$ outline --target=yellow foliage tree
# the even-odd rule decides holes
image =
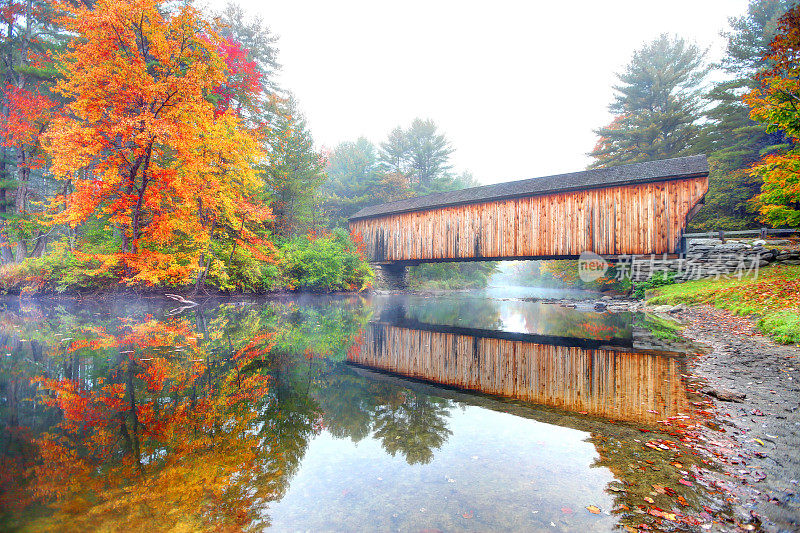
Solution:
[[[69,101],[64,113],[53,121],[44,138],[52,159],[52,172],[57,178],[70,181],[72,192],[55,200],[53,222],[67,224],[74,228],[95,217],[121,238],[119,247],[111,253],[96,254],[101,270],[116,270],[128,284],[188,283],[205,269],[204,254],[216,229],[270,216],[270,211],[258,207],[254,199],[260,183],[252,169],[262,156],[254,132],[248,130],[234,111],[220,106],[218,93],[230,73],[224,57],[225,43],[195,9],[186,3],[174,6],[158,0],[100,0],[91,7],[64,2],[61,23],[76,36],[60,60],[62,78],[56,90]]]

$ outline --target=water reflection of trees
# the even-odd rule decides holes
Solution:
[[[393,322],[399,319],[408,319],[426,324],[502,331],[510,328],[514,331],[534,334],[593,339],[631,338],[633,316],[629,313],[605,313],[575,309],[562,306],[529,301],[463,297],[455,298],[409,297],[385,301],[379,298],[374,301],[381,310],[381,322]]]
[[[447,400],[415,393],[392,383],[368,380],[357,374],[348,366],[340,364],[331,367],[324,380],[326,385],[318,389],[316,394],[323,412],[325,428],[336,438],[347,438],[356,443],[369,436],[379,439],[384,450],[394,457],[399,452],[409,464],[427,464],[432,460],[434,452],[444,444],[451,433],[447,426],[447,419],[453,403]]]
[[[383,448],[394,457],[399,451],[409,464],[428,464],[433,457],[433,451],[441,447],[451,433],[446,424],[446,419],[449,414],[449,404],[444,400],[408,391],[404,391],[376,409],[373,424],[376,437],[381,439]]]
[[[141,321],[125,319],[114,327],[90,326],[66,346],[65,355],[79,369],[78,375],[60,374],[36,377],[42,404],[61,413],[61,422],[32,439],[40,455],[32,469],[31,487],[55,512],[36,527],[44,529],[84,531],[90,529],[141,529],[157,523],[160,527],[204,529],[218,525],[236,529],[263,521],[261,510],[273,498],[269,467],[274,451],[253,430],[258,425],[258,405],[267,391],[267,377],[259,372],[245,373],[242,369],[267,355],[273,344],[267,332],[242,340],[239,349],[220,358],[205,350],[186,319],[163,320],[147,318]]]
[[[501,329],[502,325],[500,314],[501,301],[484,298],[450,298],[410,297],[402,307],[405,317],[426,323],[455,326],[465,325],[461,322],[467,321],[469,327],[487,329]]]
[[[62,309],[16,308],[0,313],[0,335],[10,356],[0,359],[0,389],[5,400],[1,409],[3,471],[0,482],[4,524],[21,527],[23,513],[10,515],[13,505],[18,509],[37,499],[51,510],[24,526],[42,530],[79,531],[90,529],[259,529],[267,524],[266,505],[283,494],[312,437],[321,430],[321,410],[313,396],[325,366],[315,354],[343,358],[368,316],[360,300],[317,309],[300,308],[290,303],[263,305],[225,305],[210,309],[198,309],[183,318],[155,319],[159,310],[114,307]]]

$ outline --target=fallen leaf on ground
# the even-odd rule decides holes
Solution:
[[[657,509],[649,509],[648,514],[672,521],[676,521],[676,514],[672,513],[664,512]]]
[[[601,513],[601,509],[596,506],[592,505],[588,506],[585,508],[590,512],[594,514],[599,514]]]

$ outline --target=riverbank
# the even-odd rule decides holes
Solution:
[[[795,345],[781,345],[759,333],[753,321],[710,306],[688,307],[676,313],[676,317],[685,323],[684,334],[691,339],[710,346],[710,352],[694,357],[690,364],[691,373],[705,381],[707,385],[703,391],[712,398],[717,409],[718,430],[707,429],[703,437],[725,465],[730,491],[738,498],[740,515],[758,518],[766,531],[796,531],[800,529],[800,453],[800,348]]]
[[[738,278],[703,279],[661,287],[648,293],[648,306],[673,306],[683,304],[710,304],[729,311],[734,314],[754,317],[759,330],[781,343],[792,344],[800,343],[800,265],[783,264],[766,266],[753,275]]]

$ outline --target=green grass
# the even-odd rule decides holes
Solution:
[[[773,313],[762,318],[758,321],[758,325],[761,330],[768,333],[778,342],[787,344],[800,343],[800,312],[796,311],[788,310],[786,311]]]
[[[729,311],[735,314],[755,317],[760,330],[778,342],[789,344],[800,343],[800,265],[775,265],[762,268],[756,277],[747,277],[740,280],[735,279],[705,279],[661,287],[649,293],[648,303],[653,305],[666,304],[709,304]]]

